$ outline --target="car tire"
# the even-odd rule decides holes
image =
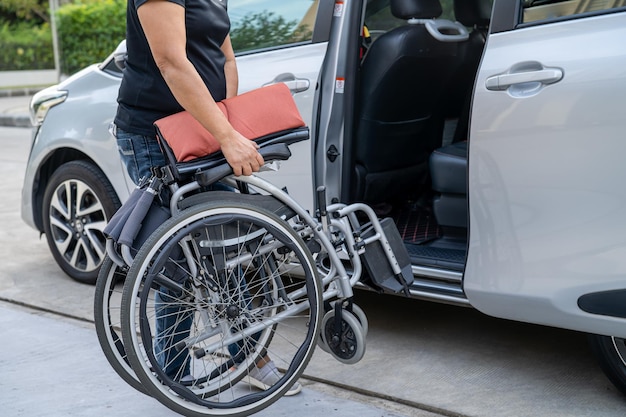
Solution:
[[[607,377],[622,393],[626,395],[626,339],[615,337],[590,334],[588,338],[591,349],[594,355],[598,361],[601,368]]]
[[[43,224],[49,248],[55,260],[65,273],[78,282],[94,285],[106,253],[106,240],[103,234],[103,230],[109,220],[121,205],[118,196],[105,175],[97,166],[87,161],[78,160],[66,163],[57,168],[50,178],[45,191],[42,207]]]

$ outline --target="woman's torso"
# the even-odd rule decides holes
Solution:
[[[118,109],[114,124],[128,132],[152,136],[154,133],[153,122],[162,117],[182,111],[182,107],[178,104],[161,75],[153,59],[144,33],[140,25],[136,9],[148,0],[129,0],[127,14],[127,46],[128,56],[118,96]],[[187,39],[187,56],[199,73],[216,101],[224,99],[226,95],[226,82],[224,72],[225,56],[220,48],[230,29],[230,23],[227,13],[227,0],[166,0],[180,5],[185,8],[185,19]]]

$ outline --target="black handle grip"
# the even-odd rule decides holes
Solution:
[[[212,184],[233,173],[232,168],[226,163],[225,163],[214,168],[196,174],[196,179],[201,186],[206,186]],[[286,160],[290,158],[291,153],[287,145],[283,143],[279,143],[259,148],[259,152],[265,161]]]
[[[325,217],[327,215],[326,196],[326,190],[325,186],[319,186],[316,191],[317,197],[318,208],[319,214],[321,217]]]

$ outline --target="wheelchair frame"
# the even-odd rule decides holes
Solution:
[[[224,194],[202,190],[218,181],[239,189],[244,194],[226,193],[230,195],[269,196],[292,215],[274,218],[286,228],[295,232],[300,239],[297,250],[313,259],[315,264],[314,278],[322,289],[321,297],[312,297],[316,307],[307,302],[273,309],[284,309],[268,319],[240,330],[221,340],[221,346],[239,343],[264,331],[274,332],[277,323],[300,314],[308,309],[324,311],[324,314],[312,315],[307,326],[319,333],[316,343],[342,363],[357,363],[364,356],[367,316],[352,301],[354,287],[363,275],[366,250],[378,244],[378,262],[384,259],[388,267],[383,269],[385,277],[378,277],[380,282],[391,277],[405,290],[410,279],[395,255],[399,247],[405,250],[403,245],[393,245],[373,209],[363,203],[326,205],[323,186],[317,190],[318,208],[314,216],[298,204],[288,193],[256,175],[234,177],[224,158],[219,155],[187,163],[176,163],[169,148],[162,143],[171,163],[157,170],[143,194],[149,202],[165,187],[169,190],[170,229],[161,232],[163,242],[168,240],[167,233],[176,228],[190,208],[189,202]],[[145,270],[136,271],[136,250],[132,244],[140,228],[140,222],[149,211],[149,203],[135,203],[135,207],[126,216],[124,228],[129,228],[123,243],[113,238],[107,240],[107,252],[113,266],[128,273],[124,289],[121,318],[122,336],[130,361],[118,354],[120,346],[110,346],[120,338],[112,337],[113,325],[108,311],[102,311],[102,304],[110,305],[103,297],[111,294],[109,286],[96,291],[96,325],[100,342],[115,370],[129,383],[153,396],[173,410],[188,416],[213,415],[248,415],[266,407],[282,396],[300,375],[310,358],[311,351],[296,372],[262,393],[247,394],[230,402],[206,401],[207,391],[195,393],[179,380],[165,377],[154,370],[156,363],[144,366],[151,357],[137,335],[136,323],[141,321],[132,315],[139,304],[135,301]],[[304,139],[304,128],[294,132],[285,132],[260,142],[260,153],[267,162],[264,169],[290,157],[288,144]],[[178,342],[179,351],[192,349],[194,345],[215,333],[207,332]],[[183,250],[191,276],[197,277],[199,272],[188,250]],[[109,271],[102,271],[97,285],[113,285]],[[307,285],[288,295],[292,300],[307,295]],[[196,356],[202,357],[212,352],[210,346],[202,352],[196,348]],[[255,355],[255,361],[268,350],[266,345]],[[142,256],[152,248],[142,247],[138,252]],[[370,275],[382,269],[368,269]],[[310,246],[314,247],[315,259],[311,253]],[[267,248],[271,252],[281,246]],[[125,366],[129,361],[133,370]]]

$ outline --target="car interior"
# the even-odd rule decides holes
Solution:
[[[373,38],[362,58],[359,70],[359,89],[354,121],[351,183],[349,200],[366,202],[374,207],[381,217],[393,217],[414,265],[463,272],[467,247],[468,216],[467,205],[467,145],[471,99],[474,81],[487,36],[492,4],[492,0],[455,0],[444,19],[440,0],[401,0],[369,1],[364,24],[369,25],[369,20],[387,12],[383,25],[396,26],[384,31],[377,28],[381,21],[373,23]]]

